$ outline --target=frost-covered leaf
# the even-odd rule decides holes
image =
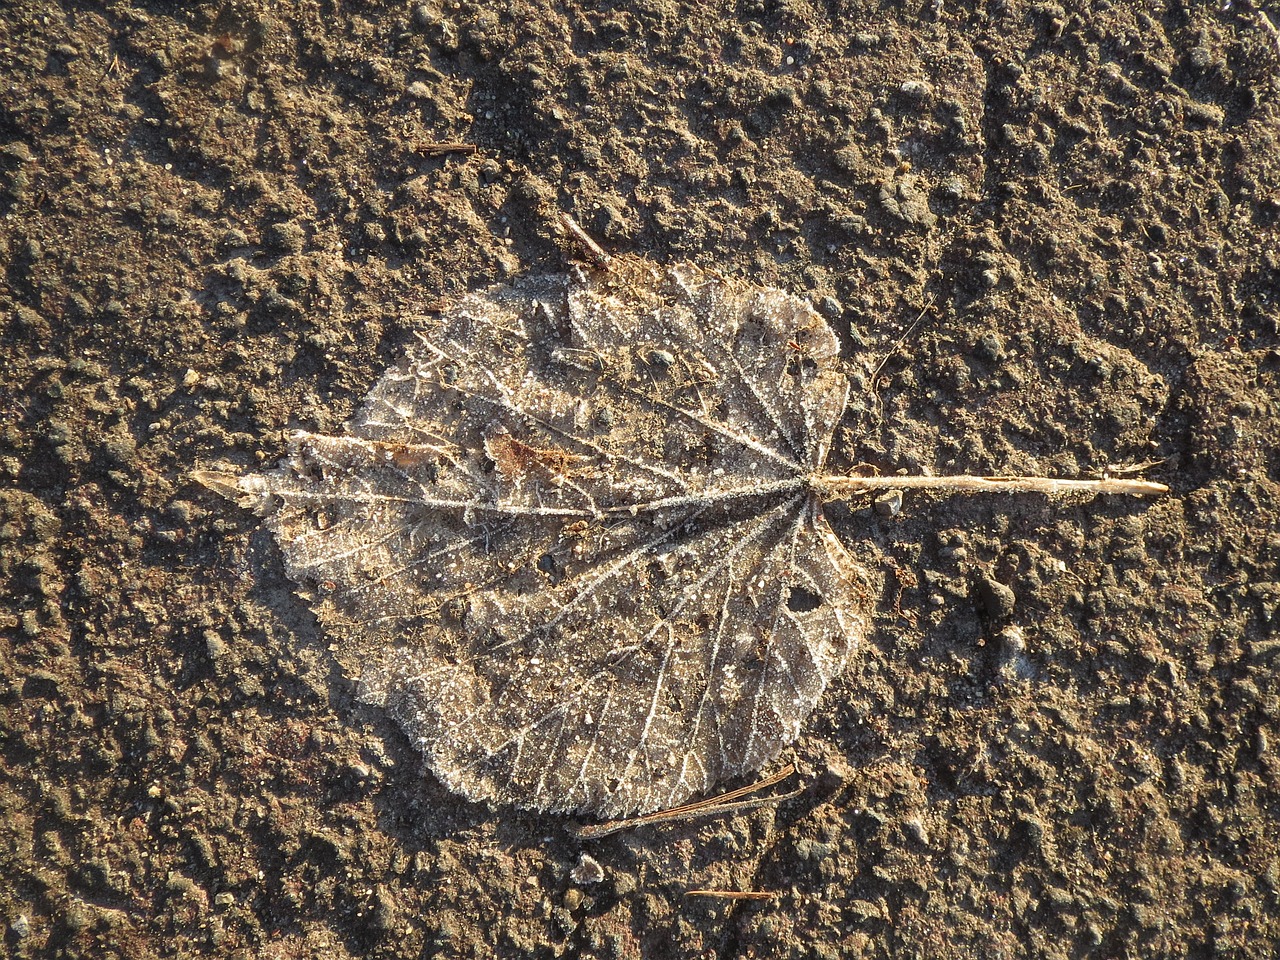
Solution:
[[[618,258],[605,270],[524,281],[467,297],[438,320],[372,391],[343,437],[297,434],[280,468],[234,481],[268,518],[294,579],[317,591],[319,615],[366,698],[395,715],[443,781],[463,794],[537,808],[614,816],[672,806],[730,776],[756,770],[790,742],[869,624],[869,580],[828,529],[811,482],[819,475],[848,391],[833,332],[807,304],[789,295],[705,275],[691,265],[661,269],[636,258]]]

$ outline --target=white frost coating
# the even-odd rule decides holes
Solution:
[[[318,612],[366,697],[395,715],[445,784],[470,797],[611,817],[675,806],[726,777],[753,771],[791,741],[869,623],[869,575],[853,563],[827,526],[814,490],[848,391],[834,334],[808,304],[787,294],[716,278],[684,264],[664,271],[636,258],[616,257],[604,269],[523,281],[467,297],[442,317],[374,388],[342,438],[298,434],[278,469],[234,482],[268,518],[295,581],[319,588]]]

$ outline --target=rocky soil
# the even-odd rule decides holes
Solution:
[[[0,7],[0,933],[10,957],[1148,957],[1271,956],[1280,940],[1280,33],[1255,2],[873,2],[597,3],[61,3],[18,0]],[[433,780],[396,726],[360,703],[258,523],[189,479],[198,464],[269,464],[290,429],[336,430],[421,323],[461,294],[518,274],[563,271],[576,252],[555,227],[563,210],[611,250],[686,261],[810,297],[854,356],[871,355],[880,370],[873,394],[853,398],[831,459],[837,469],[1098,476],[1132,469],[1174,488],[1160,501],[906,496],[899,513],[856,502],[829,512],[839,535],[885,582],[876,630],[791,750],[801,794],[737,816],[648,827],[587,842],[564,819],[465,802]],[[691,891],[773,894],[753,901]]]

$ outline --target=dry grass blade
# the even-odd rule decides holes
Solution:
[[[581,839],[598,839],[623,830],[649,825],[738,812],[770,804],[775,804],[799,795],[803,791],[795,790],[784,794],[741,800],[741,798],[768,788],[791,776],[795,771],[794,765],[788,764],[778,772],[753,784],[713,797],[665,810],[636,817],[573,827],[570,832]]]

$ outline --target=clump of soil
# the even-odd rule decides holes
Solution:
[[[1278,562],[1280,394],[1280,51],[1272,22],[1252,5],[938,5],[917,10],[778,2],[573,8],[457,2],[327,8],[236,1],[218,6],[30,2],[0,9],[0,264],[0,874],[0,933],[11,956],[642,956],[679,946],[688,956],[1265,955],[1280,938]],[[856,503],[827,513],[833,529],[885,583],[870,643],[823,699],[793,753],[806,789],[776,807],[583,842],[560,819],[462,801],[433,780],[394,723],[359,704],[269,538],[189,479],[197,464],[273,462],[293,428],[334,433],[424,320],[468,292],[519,274],[563,272],[569,255],[553,224],[563,210],[611,250],[686,262],[810,298],[853,355],[883,357],[871,389],[851,398],[828,465],[835,469],[1094,476],[1131,467],[1175,489],[1160,503],[905,498],[894,510]],[[774,892],[766,901],[686,896],[689,889]]]

